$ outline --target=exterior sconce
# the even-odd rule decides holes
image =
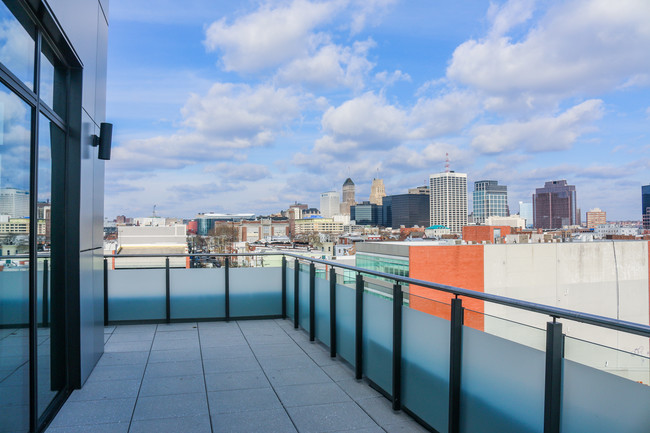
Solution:
[[[91,137],[93,138],[92,145],[93,147],[99,146],[98,155],[98,159],[106,160],[110,160],[113,124],[109,123],[100,123],[100,136],[94,135]]]

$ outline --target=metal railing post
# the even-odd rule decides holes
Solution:
[[[296,257],[294,264],[295,264],[294,271],[294,328],[298,330],[299,324],[299,284],[300,262]]]
[[[363,352],[363,302],[364,282],[362,274],[357,272],[356,281],[355,314],[355,378],[358,380],[362,378],[363,374],[363,364],[362,360]]]
[[[309,271],[309,329],[309,338],[311,342],[315,341],[315,265],[311,261]]]
[[[46,258],[43,262],[43,276],[42,299],[42,312],[43,326],[48,328],[49,324],[49,270],[48,261]]]
[[[330,269],[330,332],[330,357],[336,357],[337,348],[336,339],[337,339],[336,332],[336,269],[332,266]]]
[[[282,255],[282,318],[286,320],[287,314],[287,307],[286,303],[287,289],[287,274],[286,276],[287,264],[286,257]]]
[[[230,262],[229,257],[225,257],[224,263],[225,269],[225,318],[228,323],[230,319],[230,293],[229,278],[229,274]]]
[[[392,388],[393,390],[392,407],[394,411],[401,410],[401,375],[402,353],[402,314],[403,294],[400,284],[393,284],[393,342],[392,375]]]
[[[462,330],[464,318],[464,309],[462,306],[462,300],[458,298],[454,298],[451,302],[450,344],[449,403],[449,412],[448,429],[449,433],[459,433],[460,411],[461,373],[462,347]]]
[[[171,316],[171,311],[170,288],[170,260],[167,256],[165,261],[166,279],[166,322],[170,324]]]
[[[104,326],[108,326],[109,318],[108,292],[108,259],[104,257],[104,267],[103,278],[104,286],[103,290],[104,294]]]
[[[562,369],[563,345],[562,324],[555,321],[547,323],[546,344],[545,385],[544,424],[544,433],[560,433],[561,400],[562,390]]]

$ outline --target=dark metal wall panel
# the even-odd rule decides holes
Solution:
[[[80,222],[80,247],[81,251],[88,250],[93,247],[93,229],[94,219],[93,215],[94,209],[93,197],[94,191],[94,166],[97,159],[97,148],[91,147],[92,135],[96,133],[97,128],[88,115],[82,111],[81,169],[80,177],[81,181],[80,204],[79,214]]]
[[[94,278],[93,274],[94,270],[94,252],[91,250],[80,253],[80,306],[79,310],[80,314],[80,346],[81,384],[83,384],[94,367],[98,359],[95,359],[95,349],[96,327],[94,289]]]
[[[94,162],[93,176],[93,188],[92,209],[93,215],[92,238],[93,238],[92,247],[96,249],[98,248],[103,250],[103,240],[104,234],[103,230],[104,206],[104,184],[105,164],[103,160],[100,160],[95,157],[92,161]]]
[[[68,38],[83,64],[83,90],[82,105],[85,111],[94,119],[95,115],[96,75],[98,29],[97,30],[99,4],[97,0],[80,1],[76,0],[49,0],[47,2],[61,25],[63,31]]]
[[[97,55],[95,97],[95,111],[94,118],[97,124],[105,121],[106,111],[106,88],[107,66],[108,32],[108,25],[101,7],[98,9],[97,26],[97,44],[96,51]]]

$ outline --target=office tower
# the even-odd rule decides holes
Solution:
[[[478,224],[484,224],[487,217],[494,216],[498,216],[503,217],[508,216],[507,186],[503,185],[498,185],[498,181],[492,180],[475,181],[473,196],[473,208],[474,222]]]
[[[650,185],[643,185],[642,188],[642,213],[643,229],[650,229]]]
[[[368,201],[364,201],[364,202],[351,206],[350,211],[350,219],[355,221],[357,225],[363,225],[384,226],[383,217],[383,206],[372,203]]]
[[[383,224],[388,227],[398,228],[402,226],[409,228],[416,225],[420,227],[428,227],[430,219],[429,194],[400,194],[398,195],[390,195],[383,198]]]
[[[533,198],[534,227],[544,229],[555,229],[578,224],[579,218],[577,217],[576,194],[575,186],[567,184],[566,180],[546,181],[544,188],[537,188]]]
[[[330,192],[321,193],[320,198],[320,209],[321,215],[325,218],[330,218],[334,215],[339,214],[340,204],[340,196],[338,192],[334,191],[328,191]]]
[[[408,194],[424,194],[428,195],[430,194],[430,190],[428,185],[425,185],[417,187],[408,189]]]
[[[595,228],[599,225],[606,224],[606,213],[599,208],[594,208],[586,213],[586,220],[587,228]]]
[[[467,174],[451,171],[430,175],[430,225],[442,225],[448,227],[452,233],[458,234],[462,233],[462,227],[467,224],[468,215],[467,210]]]
[[[344,215],[350,215],[350,207],[355,204],[355,185],[353,181],[349,178],[347,178],[342,187],[342,203],[340,203],[340,213]]]
[[[382,205],[382,199],[386,196],[384,182],[383,184],[383,179],[378,179],[376,178],[372,181],[370,197],[369,199],[370,203],[376,204],[378,205]]]
[[[29,208],[29,192],[25,190],[21,190],[14,188],[0,188],[0,215],[7,215],[13,218],[27,217],[30,215]]]
[[[533,228],[533,208],[532,203],[525,202],[519,201],[519,214],[521,218],[525,219],[526,223],[526,228]]]

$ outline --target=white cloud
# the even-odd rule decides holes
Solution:
[[[115,147],[113,154],[114,165],[124,169],[150,170],[159,169],[176,169],[201,162],[222,161],[228,159],[246,159],[246,149],[267,145],[273,141],[277,132],[301,115],[305,96],[286,88],[275,88],[268,85],[251,86],[243,84],[215,83],[205,96],[193,94],[181,111],[185,128],[169,135],[129,140]]]
[[[359,147],[370,146],[374,148],[392,146],[404,138],[406,134],[407,114],[401,109],[388,103],[383,97],[372,92],[368,92],[360,96],[347,101],[336,108],[330,107],[323,116],[322,123],[324,131],[338,141],[350,140],[358,143]],[[317,145],[317,150],[326,144]]]
[[[448,93],[436,98],[420,98],[412,109],[411,117],[411,121],[414,126],[412,136],[415,138],[427,139],[459,131],[466,127],[479,113],[479,98],[472,93],[455,91]]]
[[[264,165],[248,163],[238,164],[234,164],[231,162],[226,163],[221,163],[214,165],[208,166],[203,170],[208,173],[215,173],[224,181],[228,182],[251,181],[261,181],[273,177],[272,176],[268,168]]]
[[[351,33],[356,34],[362,31],[367,26],[368,20],[375,24],[390,8],[392,6],[398,2],[398,0],[354,0],[352,6],[352,11],[351,16],[352,20],[351,25]]]
[[[293,58],[304,56],[309,50],[312,32],[329,21],[344,4],[342,1],[314,2],[303,0],[294,0],[290,3],[274,7],[269,3],[264,4],[256,11],[235,20],[232,24],[228,24],[225,18],[211,24],[206,31],[205,46],[211,51],[219,50],[223,53],[222,60],[224,68],[229,71],[251,72],[277,66]]]
[[[388,71],[383,71],[375,74],[375,80],[376,80],[386,87],[390,86],[399,81],[406,81],[410,82],[411,78],[409,74],[401,71],[402,70],[396,70],[389,74]]]
[[[519,149],[531,152],[537,152],[569,149],[579,136],[594,129],[593,122],[603,116],[602,100],[588,100],[569,109],[556,117],[538,117],[527,121],[475,126],[472,131],[473,136],[472,147],[482,153],[497,153]]]
[[[492,20],[493,26],[489,36],[480,40],[470,39],[456,48],[447,71],[447,78],[471,86],[492,96],[519,97],[523,94],[529,105],[534,107],[536,98],[552,95],[559,97],[592,93],[615,88],[639,74],[646,74],[650,67],[650,57],[647,52],[650,41],[650,2],[643,0],[625,0],[614,2],[607,0],[578,0],[555,4],[525,35],[521,40],[514,40],[504,34],[514,26],[530,18],[532,6],[529,2],[511,2],[496,11]]]

